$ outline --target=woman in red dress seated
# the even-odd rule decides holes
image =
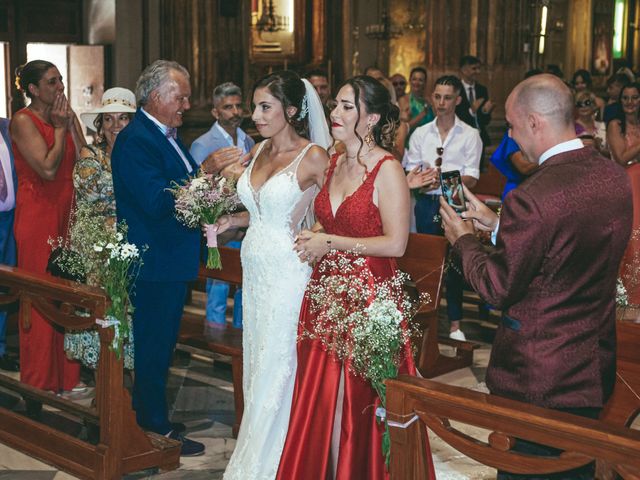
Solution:
[[[310,285],[318,282],[327,274],[323,264],[338,254],[357,263],[358,267],[347,271],[359,270],[363,264],[381,283],[397,274],[395,258],[404,255],[409,232],[410,200],[407,182],[402,167],[389,152],[392,147],[399,114],[397,107],[391,104],[388,91],[379,82],[368,76],[359,76],[347,81],[337,95],[337,107],[331,112],[332,136],[346,147],[332,155],[324,186],[315,200],[315,211],[318,224],[312,230],[299,233],[296,247],[302,260],[311,261],[318,260]],[[279,479],[379,479],[388,477],[381,445],[385,425],[377,423],[375,412],[379,402],[376,392],[366,380],[352,371],[348,360],[340,361],[321,339],[303,338],[302,332],[312,331],[320,313],[312,307],[309,286],[302,307],[299,327],[298,366],[289,429],[278,473]],[[404,354],[399,373],[416,374],[410,347],[407,342],[402,348]]]

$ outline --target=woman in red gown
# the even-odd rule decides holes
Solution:
[[[332,250],[358,251],[362,257],[373,274],[382,281],[396,274],[395,258],[404,254],[409,232],[410,199],[405,175],[400,163],[387,151],[392,147],[399,114],[397,107],[391,104],[388,91],[378,82],[369,76],[359,76],[347,81],[337,95],[337,107],[331,112],[332,136],[346,146],[343,152],[332,155],[324,186],[315,200],[315,211],[318,223],[317,228],[299,233],[297,247],[301,260],[311,261],[320,260]],[[289,429],[277,477],[284,480],[321,479],[380,479],[388,477],[381,447],[384,426],[377,424],[375,414],[379,401],[375,392],[367,381],[351,372],[347,362],[342,362],[324,348],[321,340],[303,339],[298,342],[298,366]],[[301,309],[299,332],[312,330],[316,314],[310,309],[310,301],[306,296]],[[416,374],[409,345],[405,345],[400,373]],[[317,266],[312,277],[312,283],[323,275]]]
[[[65,236],[73,195],[72,173],[77,151],[84,144],[81,127],[64,94],[64,86],[59,70],[50,62],[34,60],[19,68],[16,73],[19,87],[31,101],[28,107],[20,110],[14,115],[10,127],[18,182],[14,228],[18,254],[17,266],[31,272],[44,273],[51,250],[47,239]],[[79,363],[67,359],[63,348],[64,332],[52,326],[34,309],[31,314],[31,327],[26,329],[20,324],[20,361],[21,381],[35,387],[55,392],[68,391],[77,386],[79,379]]]
[[[607,142],[611,151],[613,159],[626,168],[632,187],[634,209],[633,222],[633,232],[622,262],[621,277],[627,290],[629,303],[636,305],[640,304],[640,83],[633,83],[623,88],[620,95],[620,101],[623,111],[623,118],[611,120],[607,128]]]

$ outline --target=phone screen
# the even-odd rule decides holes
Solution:
[[[445,198],[448,204],[459,214],[467,210],[460,172],[457,170],[453,170],[455,171],[443,172],[440,175],[442,194]]]

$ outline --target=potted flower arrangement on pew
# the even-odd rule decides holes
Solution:
[[[81,204],[75,208],[69,230],[69,239],[58,238],[48,240],[53,249],[59,252],[53,260],[50,257],[50,270],[54,275],[84,283],[104,289],[110,301],[106,313],[106,318],[97,320],[98,324],[104,328],[114,326],[114,336],[111,347],[119,359],[124,356],[124,367],[133,370],[133,333],[131,321],[133,309],[130,299],[138,274],[143,263],[142,258],[146,246],[140,249],[135,245],[127,242],[127,225],[123,222],[107,227],[103,216],[97,214],[89,204]],[[99,357],[100,343],[98,332],[94,329],[77,332],[66,332],[65,337],[65,350],[70,358],[79,360],[90,368],[96,368]]]

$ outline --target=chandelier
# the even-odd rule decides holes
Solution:
[[[369,38],[379,40],[387,40],[401,36],[403,33],[400,27],[392,23],[386,9],[383,9],[379,23],[371,24],[365,26],[365,35]]]

